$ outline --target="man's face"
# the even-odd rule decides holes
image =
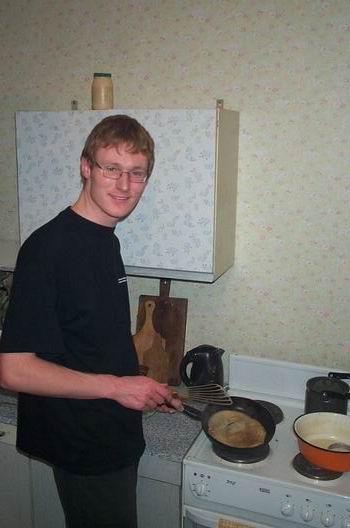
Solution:
[[[81,173],[84,179],[84,187],[82,193],[82,203],[86,217],[95,222],[106,226],[113,227],[121,220],[130,214],[139,201],[147,183],[135,183],[130,181],[128,172],[123,172],[119,179],[111,179],[104,176],[105,172],[98,166],[105,167],[115,167],[127,171],[133,170],[144,171],[147,175],[148,161],[145,155],[141,153],[133,153],[128,150],[128,145],[122,144],[117,149],[113,147],[99,148],[95,155],[95,160],[98,165],[95,164],[91,166],[85,158],[81,159]]]

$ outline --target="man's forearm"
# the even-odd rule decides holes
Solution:
[[[4,353],[0,355],[0,385],[5,389],[17,392],[23,392],[31,394],[68,398],[90,399],[107,397],[109,385],[105,375],[85,373],[73,370],[42,359],[37,356],[33,353]]]
[[[33,353],[0,353],[0,386],[8,390],[43,396],[80,399],[94,399],[105,398],[114,400],[126,407],[142,411],[156,409],[171,413],[174,409],[182,411],[183,407],[181,401],[173,396],[166,384],[159,383],[151,378],[140,376],[119,376],[108,374],[94,374],[77,371],[49,362],[38,357]]]

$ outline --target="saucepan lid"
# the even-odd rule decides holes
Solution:
[[[321,394],[325,392],[332,392],[341,395],[345,396],[349,392],[349,388],[348,384],[340,379],[331,378],[329,377],[322,376],[320,377],[315,377],[308,380],[306,385],[307,389]]]

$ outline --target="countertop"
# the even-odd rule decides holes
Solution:
[[[144,428],[144,434],[146,442],[146,451],[150,454],[159,456],[175,462],[182,462],[183,458],[197,436],[201,429],[201,423],[193,419],[182,413],[168,414],[156,412],[149,416],[145,415],[143,420]]]
[[[13,394],[0,390],[0,422],[12,425],[16,425],[17,421],[17,397]]]
[[[144,432],[146,443],[146,454],[158,456],[172,462],[182,462],[183,458],[197,436],[201,429],[201,423],[192,419],[182,413],[167,414],[156,412],[152,413],[145,413],[143,418]],[[13,425],[17,425],[17,399],[15,395],[0,390],[0,422]]]

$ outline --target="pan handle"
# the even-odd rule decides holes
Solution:
[[[338,379],[350,379],[350,373],[338,372],[329,372],[328,375],[329,378]]]
[[[342,399],[343,400],[350,400],[350,393],[344,394],[343,394],[333,391],[332,391],[327,390],[323,392],[322,395],[323,396],[327,397],[328,396]]]
[[[202,417],[202,412],[198,409],[193,407],[186,404],[183,404],[183,412],[190,417],[197,420],[201,421]]]

